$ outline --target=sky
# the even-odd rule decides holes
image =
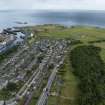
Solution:
[[[1,10],[14,9],[52,9],[54,10],[59,9],[63,10],[62,9],[66,10],[64,9],[73,9],[88,10],[105,10],[105,0],[0,0],[0,8]]]

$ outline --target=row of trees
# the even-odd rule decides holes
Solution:
[[[77,103],[78,101],[78,105],[105,105],[105,66],[102,60],[101,59],[99,54],[101,49],[93,46],[80,46],[71,51],[70,58],[72,65],[73,69],[74,68],[73,72],[76,77],[77,75],[77,77],[79,80],[80,81],[78,87],[80,91],[78,96]]]
[[[92,44],[95,43],[100,43],[105,42],[105,39],[99,39],[101,40],[89,41],[88,43]]]

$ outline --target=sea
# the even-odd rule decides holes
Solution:
[[[90,26],[101,27],[105,27],[105,11],[101,11],[85,10],[67,10],[63,11],[65,10],[60,11],[56,10],[52,11],[54,10],[1,10],[0,13],[0,28],[1,30],[5,28],[17,27],[26,26],[40,25],[47,24],[59,24],[67,26],[75,26],[79,25],[84,26]]]

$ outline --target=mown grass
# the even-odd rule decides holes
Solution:
[[[105,39],[105,29],[92,27],[88,27],[76,26],[72,28],[69,28],[57,25],[44,25],[40,26],[32,27],[33,31],[34,29],[39,30],[41,30],[37,33],[41,36],[45,36],[55,38],[70,38],[74,39],[78,40],[77,39],[82,41],[85,42],[97,40]]]

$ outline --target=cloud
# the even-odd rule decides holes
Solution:
[[[105,10],[105,0],[0,0],[0,9],[88,9],[101,10],[99,9]]]

